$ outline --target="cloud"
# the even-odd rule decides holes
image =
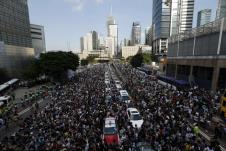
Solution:
[[[83,9],[85,2],[85,0],[64,0],[64,1],[72,6],[72,10],[75,11],[81,11]]]
[[[65,0],[63,1],[71,5],[72,6],[72,10],[75,11],[82,11],[85,5],[86,1],[91,1],[89,0]],[[104,2],[104,0],[94,0],[95,2],[99,4]]]

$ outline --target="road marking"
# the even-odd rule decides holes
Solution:
[[[17,114],[20,116],[31,110],[31,109],[34,105],[33,103],[32,106],[27,108]],[[39,101],[38,100],[38,104],[42,103],[44,100],[43,99]]]
[[[226,151],[225,147],[224,149],[220,144],[219,148],[220,146],[221,151]]]

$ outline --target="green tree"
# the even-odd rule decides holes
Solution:
[[[152,61],[151,54],[145,53],[141,54],[143,55],[143,63],[148,64],[150,64]]]
[[[38,61],[38,65],[41,73],[49,76],[55,79],[59,80],[63,78],[64,79],[68,69],[75,70],[76,70],[79,65],[79,57],[71,52],[64,52],[61,51],[57,52],[50,52],[43,54],[40,55],[40,59]]]
[[[141,67],[141,66],[143,62],[143,55],[140,53],[137,54],[131,58],[130,63],[133,67]]]
[[[89,64],[87,63],[89,63],[87,59],[82,59],[81,62],[81,66],[85,66]]]

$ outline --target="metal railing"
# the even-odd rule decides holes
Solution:
[[[188,31],[185,31],[179,34],[180,38],[180,41],[183,41],[190,38],[194,38],[196,35],[196,37],[206,35],[213,33],[219,32],[223,32],[221,30],[221,24],[225,25],[223,27],[223,31],[226,31],[226,22],[224,18],[223,19],[219,19],[214,21],[201,26],[196,28],[194,28]],[[178,41],[178,35],[176,34],[177,35],[172,35],[168,40],[169,43],[174,43]]]

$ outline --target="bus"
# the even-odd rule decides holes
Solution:
[[[160,76],[157,76],[158,81],[159,79],[159,83],[167,83],[163,85],[165,85],[169,84],[170,85],[177,88],[178,90],[182,90],[185,89],[190,88],[190,85],[188,81],[184,80],[178,80],[173,77],[163,76],[159,75]]]
[[[220,112],[222,117],[225,118],[226,118],[226,90],[225,90],[223,95],[221,99]]]

